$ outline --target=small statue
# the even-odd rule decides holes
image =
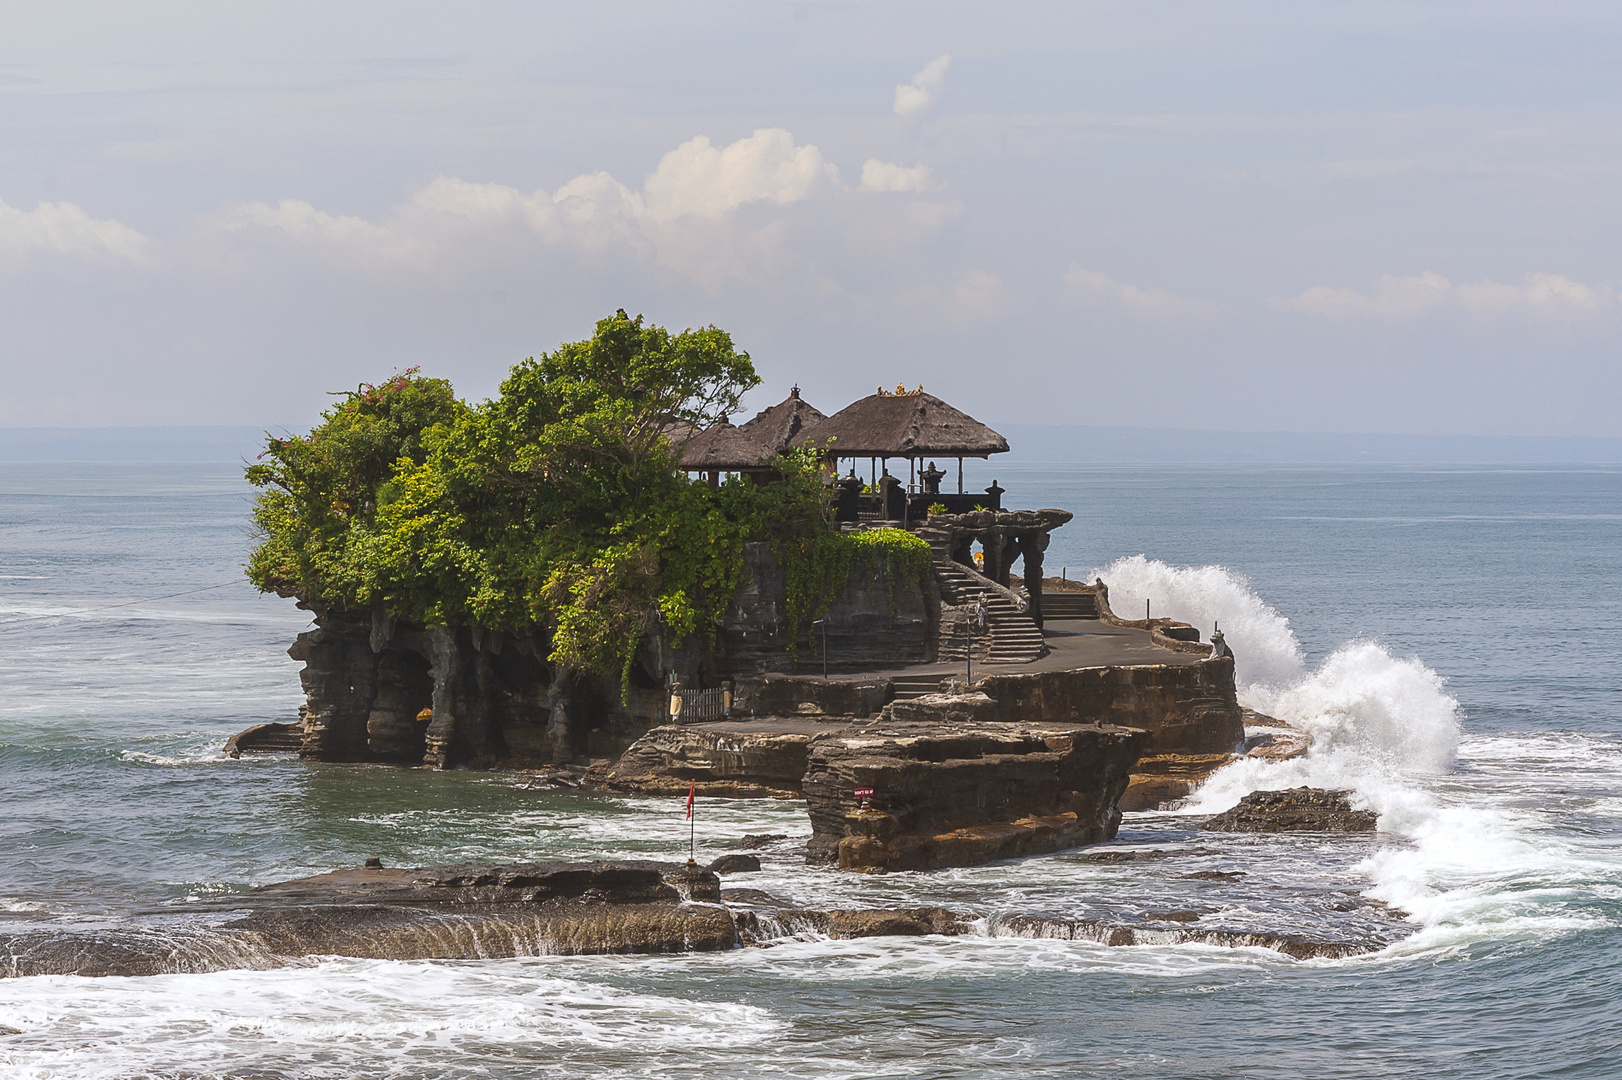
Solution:
[[[1211,635],[1212,658],[1229,657],[1233,656],[1231,649],[1226,645],[1224,633],[1218,629],[1214,629]]]

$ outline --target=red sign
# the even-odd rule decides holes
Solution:
[[[854,790],[854,796],[859,799],[867,799],[872,797],[875,790],[871,787],[859,787]]]

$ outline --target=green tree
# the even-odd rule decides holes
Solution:
[[[405,462],[416,467],[427,459],[430,432],[443,430],[468,413],[445,379],[418,378],[415,367],[379,385],[362,384],[322,414],[322,421],[306,437],[268,437],[267,448],[245,472],[249,482],[262,489],[253,516],[262,539],[250,558],[247,575],[259,588],[310,601],[341,604],[355,600],[342,568],[351,539],[374,520],[380,504],[393,496],[394,479]]]

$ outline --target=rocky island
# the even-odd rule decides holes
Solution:
[[[255,511],[263,537],[248,570],[258,587],[296,600],[316,623],[293,644],[306,698],[296,724],[262,725],[232,739],[230,753],[291,749],[309,760],[537,770],[540,783],[623,792],[804,799],[810,819],[806,861],[853,871],[929,870],[1060,851],[1114,839],[1124,811],[1170,804],[1238,754],[1300,754],[1305,739],[1247,736],[1229,649],[1185,622],[1117,617],[1106,585],[1046,577],[1042,554],[1069,511],[1005,507],[1005,488],[963,491],[962,459],[1006,452],[1003,436],[923,389],[881,391],[827,416],[794,392],[739,427],[727,419],[757,380],[748,357],[716,328],[673,334],[620,313],[599,323],[594,337],[516,366],[496,399],[471,407],[415,370],[347,395],[308,436],[274,440],[247,476],[263,490]],[[388,946],[391,955],[455,955],[457,946],[408,944],[423,911],[454,907],[460,920],[520,920],[534,939],[512,951],[660,951],[746,944],[785,909],[765,894],[729,906],[709,870],[653,865],[346,871],[265,891],[265,898],[319,897],[323,915],[289,921],[280,901],[228,930],[281,954]],[[956,932],[970,916],[934,911],[853,917],[800,912],[811,923]],[[1371,828],[1368,813],[1294,793],[1292,827]],[[1141,933],[1102,923],[1041,930],[1124,942]],[[938,461],[958,462],[955,492]]]
[[[802,795],[814,826],[807,858],[862,871],[959,865],[1096,843],[1115,836],[1123,803],[1180,794],[1245,744],[1230,655],[1182,622],[1116,618],[1103,581],[1086,586],[1045,577],[1042,554],[1069,511],[1004,507],[1005,488],[963,491],[961,461],[1007,451],[1002,435],[922,389],[875,393],[828,417],[794,392],[740,427],[726,418],[756,379],[748,359],[714,328],[673,335],[620,314],[599,324],[595,337],[517,366],[497,399],[475,408],[458,403],[444,383],[410,374],[350,394],[308,438],[275,440],[248,477],[264,489],[257,516],[266,536],[249,570],[260,587],[295,597],[317,624],[294,644],[307,699],[296,728],[243,734],[233,749],[293,743],[309,759],[534,768],[596,762],[581,782],[621,790]],[[940,459],[959,463],[957,491],[944,490]]]

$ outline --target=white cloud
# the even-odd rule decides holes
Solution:
[[[23,211],[0,201],[0,256],[20,256],[36,252],[50,252],[79,258],[141,260],[148,250],[149,242],[141,233],[115,220],[95,219],[75,204],[42,202],[32,211]]]
[[[908,116],[921,111],[938,99],[944,88],[945,76],[950,64],[951,57],[946,53],[925,65],[914,77],[911,83],[898,85],[895,92],[893,111],[900,116]]]
[[[838,172],[815,145],[796,146],[788,130],[759,129],[750,136],[717,150],[706,136],[697,136],[666,154],[643,185],[647,212],[660,221],[688,214],[715,218],[744,204],[761,201],[785,204],[809,198],[821,186],[838,185]]]
[[[860,184],[861,190],[869,192],[922,192],[933,190],[936,186],[932,180],[929,167],[922,164],[910,167],[869,158],[863,165]]]
[[[1607,285],[1585,285],[1558,274],[1528,273],[1517,286],[1488,280],[1456,285],[1438,273],[1426,272],[1416,276],[1381,275],[1370,294],[1318,285],[1293,298],[1276,298],[1271,302],[1276,308],[1338,319],[1358,318],[1400,321],[1438,313],[1460,312],[1484,318],[1496,316],[1517,315],[1559,321],[1590,317],[1614,306],[1617,292]]]
[[[1084,269],[1073,263],[1063,276],[1066,298],[1076,303],[1117,308],[1136,318],[1162,320],[1189,318],[1207,318],[1216,313],[1217,307],[1208,301],[1184,298],[1157,288],[1144,288],[1119,282],[1101,272]]]
[[[838,172],[815,145],[796,145],[790,133],[781,129],[764,129],[719,149],[700,135],[666,154],[638,192],[604,172],[582,174],[551,192],[539,188],[530,193],[502,184],[472,182],[452,177],[439,177],[380,222],[329,215],[302,201],[286,200],[274,206],[256,202],[235,208],[223,223],[229,231],[266,227],[297,239],[366,248],[375,254],[408,262],[431,261],[437,251],[464,234],[494,230],[523,231],[550,241],[595,249],[609,243],[642,241],[681,219],[717,220],[742,206],[760,201],[785,206],[839,188]]]
[[[841,183],[838,170],[815,145],[799,144],[783,129],[763,129],[720,148],[704,137],[692,138],[664,155],[638,191],[605,172],[582,174],[551,191],[441,177],[376,219],[332,215],[299,200],[241,205],[211,220],[215,233],[270,238],[323,252],[332,262],[383,272],[396,268],[431,274],[450,282],[500,258],[556,247],[582,252],[618,251],[641,263],[672,269],[714,292],[727,278],[758,280],[806,263],[804,249],[825,246],[834,230],[801,228],[812,219],[789,208],[802,204],[836,205],[836,200],[869,199],[874,192],[917,192],[929,185],[928,169],[873,161],[863,171],[867,183],[856,192]],[[883,222],[907,223],[903,235],[936,230],[962,212],[960,205],[874,198],[870,226],[883,233]],[[739,217],[736,212],[752,204],[775,208],[777,212]]]

